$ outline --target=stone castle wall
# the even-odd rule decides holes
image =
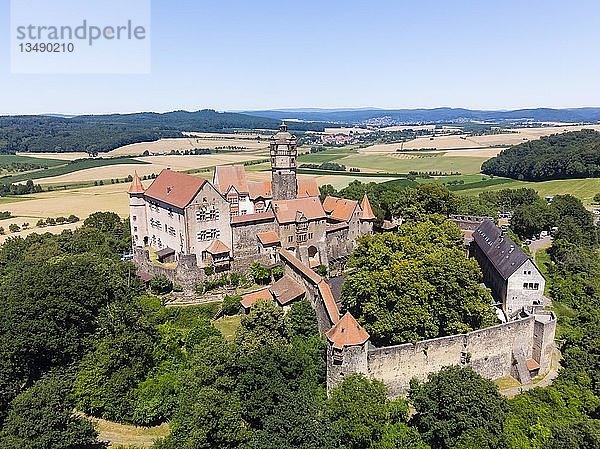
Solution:
[[[185,294],[193,294],[197,283],[202,282],[207,279],[203,269],[197,266],[196,255],[179,255],[177,266],[174,268],[169,268],[152,264],[150,261],[148,251],[141,248],[135,248],[133,261],[138,268],[138,273],[144,272],[153,276],[161,274],[165,276],[173,282],[182,286]]]
[[[445,366],[455,365],[468,366],[484,377],[492,380],[514,374],[515,354],[523,354],[527,358],[531,358],[540,364],[540,374],[547,372],[550,366],[556,322],[555,317],[548,312],[541,314],[528,316],[524,318],[468,333],[421,341],[414,344],[407,344],[378,348],[365,346],[363,350],[358,347],[345,348],[339,363],[340,353],[336,355],[332,345],[328,349],[328,389],[332,389],[345,375],[355,372],[362,372],[369,377],[383,381],[389,389],[390,396],[395,397],[406,394],[412,379],[426,380],[428,374],[436,372]]]

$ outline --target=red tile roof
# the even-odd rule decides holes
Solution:
[[[362,211],[359,217],[362,220],[373,220],[377,218],[374,214],[368,198],[366,194],[365,193],[361,202],[361,207]]]
[[[138,175],[135,171],[134,174],[132,182],[130,187],[128,191],[129,194],[139,194],[144,193],[144,188]]]
[[[527,367],[529,371],[540,369],[540,366],[538,362],[537,362],[533,359],[529,358],[528,360],[527,358]]]
[[[313,197],[317,197],[320,195],[320,191],[316,182],[315,178],[297,178],[297,198]]]
[[[357,201],[340,198],[329,196],[327,196],[323,204],[323,207],[325,211],[329,216],[331,218],[338,221],[345,221],[347,222],[351,220],[352,216],[358,205]]]
[[[355,319],[348,311],[326,334],[328,340],[333,343],[334,348],[338,349],[342,349],[347,346],[355,346],[364,344],[369,339],[369,335],[366,331]]]
[[[286,200],[272,201],[272,208],[279,223],[290,223],[296,220],[297,213],[300,213],[306,217],[309,221],[321,219],[325,219],[326,215],[322,205],[318,197],[312,197],[308,198],[302,198]]]
[[[230,251],[230,250],[224,243],[217,239],[218,240],[213,240],[210,244],[206,249],[207,252],[213,255],[227,253],[231,252]]]
[[[304,275],[314,283],[314,285],[318,285],[322,278],[315,272],[305,265],[290,252],[284,249],[280,249],[279,252],[282,257]]]
[[[285,275],[274,283],[270,288],[270,290],[277,302],[282,306],[286,305],[295,300],[299,299],[304,296],[306,292],[303,286],[288,275]]]
[[[183,209],[193,200],[206,181],[201,178],[165,169],[159,175],[152,183],[145,192],[145,196],[174,206]]]
[[[275,216],[271,210],[266,212],[251,214],[241,215],[235,216],[231,218],[231,224],[236,224],[252,222],[257,221],[267,220],[271,220],[275,218]]]
[[[261,198],[268,199],[272,198],[272,186],[271,181],[248,181],[247,183],[249,191],[250,198],[254,200],[260,197]]]
[[[335,324],[339,319],[339,310],[335,301],[335,299],[328,284],[323,280],[324,279],[304,264],[290,252],[284,249],[279,249],[280,256],[299,271],[304,276],[310,280],[313,284],[317,286],[324,303],[326,310],[331,322]]]
[[[332,323],[335,324],[339,321],[339,317],[340,313],[334,297],[329,285],[323,280],[318,284],[318,288],[324,302],[325,308]]]
[[[245,169],[243,165],[224,165],[222,166],[216,166],[213,180],[215,187],[219,190],[222,195],[225,195],[232,185],[239,193],[249,193],[249,188],[245,174]]]
[[[264,245],[269,245],[281,242],[277,233],[273,231],[268,231],[266,232],[258,233],[257,236],[260,242]]]
[[[251,307],[259,300],[273,300],[272,294],[269,289],[269,287],[265,287],[265,288],[249,293],[242,295],[242,299],[240,303],[243,307],[247,309]]]

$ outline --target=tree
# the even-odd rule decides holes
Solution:
[[[375,380],[368,380],[361,374],[352,374],[345,377],[343,381],[333,389],[326,405],[326,411],[334,430],[340,437],[342,445],[350,449],[366,449],[379,440],[381,436],[388,418],[388,411],[386,393],[386,388],[382,382]]]
[[[83,411],[97,417],[124,422],[132,422],[135,408],[135,389],[145,378],[153,363],[153,354],[158,338],[157,331],[141,308],[136,304],[129,302],[108,305],[100,317],[95,348],[84,357],[75,384],[75,392],[79,408]]]
[[[261,264],[257,262],[250,265],[251,272],[255,282],[262,285],[266,284],[270,281],[271,277],[271,273],[269,269]]]
[[[395,424],[386,426],[379,441],[373,443],[370,449],[429,449],[429,447],[423,440],[420,434],[415,428],[411,427],[404,423],[400,422]]]
[[[11,233],[15,233],[20,231],[21,228],[16,224],[15,223],[11,223],[9,226],[9,230]]]
[[[489,293],[479,285],[482,277],[479,267],[474,260],[465,258],[462,237],[457,227],[440,216],[431,216],[428,221],[404,224],[396,234],[387,233],[363,237],[347,264],[355,270],[346,277],[342,292],[342,301],[369,333],[375,345],[391,345],[465,332],[487,326],[496,322]]]
[[[594,196],[593,200],[594,204],[600,204],[600,193],[598,193]]]
[[[502,447],[496,436],[501,434],[508,409],[506,400],[499,394],[497,386],[490,381],[481,377],[470,368],[453,366],[443,368],[440,372],[429,375],[428,381],[423,384],[415,383],[411,384],[410,397],[417,413],[413,421],[423,437],[433,448],[448,449],[452,448],[460,441],[462,436],[467,432],[471,441],[487,441],[490,448]]]
[[[287,315],[289,326],[289,332],[291,336],[297,336],[307,338],[319,335],[319,331],[318,327],[316,314],[309,300],[305,299],[293,303]]]
[[[34,385],[18,395],[11,403],[6,421],[0,433],[0,447],[7,449],[33,449],[48,448],[75,449],[98,448],[97,434],[92,423],[86,418],[73,414],[75,402],[71,395],[71,377],[59,372],[52,372],[37,381]]]
[[[236,335],[236,344],[243,350],[253,350],[267,346],[274,346],[286,343],[288,335],[287,324],[283,310],[275,305],[273,301],[259,300],[252,308],[251,313],[242,317],[241,324]]]
[[[158,274],[153,276],[149,283],[151,291],[156,294],[165,294],[171,292],[173,289],[173,285],[172,281],[162,274]]]
[[[229,296],[231,295],[225,295],[222,308],[224,315],[229,316],[235,315],[240,312],[240,308],[241,296],[237,295]]]

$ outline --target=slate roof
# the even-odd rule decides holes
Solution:
[[[182,209],[186,207],[195,197],[206,181],[202,178],[197,177],[167,169],[164,169],[152,183],[145,192],[145,196]]]
[[[521,249],[518,244],[516,244],[496,226],[492,220],[486,218],[473,233],[473,239],[483,253],[493,265],[504,280],[506,280],[522,266],[529,258]]]

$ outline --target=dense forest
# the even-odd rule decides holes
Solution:
[[[183,132],[226,132],[235,129],[276,129],[279,124],[278,120],[237,113],[219,112],[212,110],[202,110],[197,112],[178,111],[163,113],[146,113],[76,116],[71,118],[47,116],[8,116],[0,117],[0,153],[13,153],[17,151],[42,152],[67,152],[80,151],[92,153],[106,152],[124,145],[140,142],[154,141],[162,138],[183,137]],[[323,125],[318,123],[296,123],[289,124],[290,130],[303,131],[310,130],[323,131]]]
[[[467,368],[448,367],[424,381],[411,383],[410,396],[389,401],[384,384],[358,375],[348,375],[328,396],[325,387],[324,339],[318,333],[315,313],[307,301],[296,302],[287,314],[270,302],[260,302],[243,318],[234,338],[226,340],[210,321],[216,310],[213,305],[166,309],[159,298],[145,292],[132,264],[120,261],[120,254],[130,246],[129,225],[111,213],[94,213],[78,231],[10,238],[0,249],[0,449],[88,449],[106,447],[97,441],[97,432],[87,415],[141,425],[169,422],[170,435],[156,443],[154,448],[293,449],[595,449],[600,447],[600,259],[598,239],[588,239],[590,214],[572,197],[566,198],[564,207],[556,207],[558,230],[545,271],[560,324],[559,340],[564,358],[559,376],[551,386],[528,391],[509,399],[500,395],[496,385]],[[403,213],[407,219],[401,232],[385,237],[395,246],[383,252],[409,266],[421,257],[418,242],[439,234],[438,256],[428,261],[430,270],[442,273],[459,237],[439,216],[455,210],[497,209],[506,200],[517,207],[538,196],[530,190],[507,191],[464,201],[440,185],[423,185],[407,189],[392,184],[374,185],[357,183],[345,190],[351,195],[367,192],[381,215]],[[362,242],[362,252],[355,256],[359,269],[368,252],[382,250],[378,238]],[[399,188],[404,200],[393,202]],[[466,288],[476,289],[470,279]]]
[[[482,168],[482,173],[528,181],[541,181],[557,179],[600,177],[600,133],[591,129],[542,137],[541,139],[520,144],[503,151],[497,156],[483,163]]]

